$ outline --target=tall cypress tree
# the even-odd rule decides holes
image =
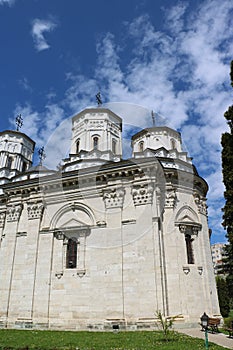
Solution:
[[[223,217],[223,225],[226,230],[226,236],[228,243],[225,250],[226,256],[223,269],[227,276],[226,279],[228,285],[228,289],[230,297],[233,298],[233,105],[231,105],[225,113],[224,116],[226,119],[230,129],[230,132],[223,133],[221,142],[222,146],[222,162],[223,180],[225,187],[224,198],[225,196],[225,205],[223,209],[224,214]],[[233,60],[231,63],[231,70],[230,75],[231,81],[231,85],[233,88]]]

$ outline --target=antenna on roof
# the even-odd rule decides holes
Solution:
[[[96,100],[99,108],[102,104],[102,101],[100,91],[96,94]]]
[[[152,121],[152,125],[155,126],[155,114],[153,110],[151,112]]]
[[[41,166],[43,161],[46,157],[45,151],[44,150],[44,146],[42,146],[38,151],[40,161],[39,165]]]
[[[21,128],[23,124],[23,119],[21,114],[18,114],[16,118],[15,117],[16,129],[18,132],[20,128]]]

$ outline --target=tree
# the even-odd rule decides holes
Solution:
[[[230,298],[233,298],[233,105],[231,105],[225,113],[224,116],[230,129],[230,132],[223,133],[221,142],[222,146],[222,162],[223,180],[225,187],[224,198],[225,196],[225,205],[223,209],[223,225],[226,230],[226,237],[228,241],[225,250],[226,257],[224,260],[223,270],[226,275],[226,280],[228,287]],[[233,60],[231,63],[231,70],[230,75],[231,81],[231,85],[233,88]]]
[[[221,315],[224,317],[227,317],[229,313],[230,309],[229,302],[229,296],[227,283],[225,279],[223,277],[217,276],[216,280],[219,303]]]

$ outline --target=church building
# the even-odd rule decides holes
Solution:
[[[180,133],[166,126],[153,126],[138,132],[131,138],[132,158],[122,159],[122,118],[108,109],[100,106],[95,108],[87,108],[72,118],[72,137],[69,157],[63,160],[63,164],[59,170],[51,170],[40,164],[32,167],[32,159],[35,146],[34,141],[21,131],[6,130],[0,133],[0,328],[19,328],[78,330],[107,330],[117,328],[130,330],[155,328],[156,312],[160,310],[165,316],[176,316],[175,325],[179,327],[197,326],[204,311],[211,317],[220,315],[211,255],[206,202],[207,184],[199,175],[189,156],[183,149]]]

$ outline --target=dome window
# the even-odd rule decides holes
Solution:
[[[176,141],[173,139],[171,139],[171,147],[172,149],[176,149]]]
[[[80,149],[80,140],[77,140],[76,143],[76,153],[79,153]]]
[[[96,150],[98,149],[99,145],[99,139],[96,135],[94,138],[93,136],[93,149]]]
[[[139,152],[143,152],[144,150],[144,142],[142,141],[140,142],[139,143]]]
[[[113,139],[112,142],[112,151],[115,155],[116,153],[116,145],[117,143],[115,139]]]

